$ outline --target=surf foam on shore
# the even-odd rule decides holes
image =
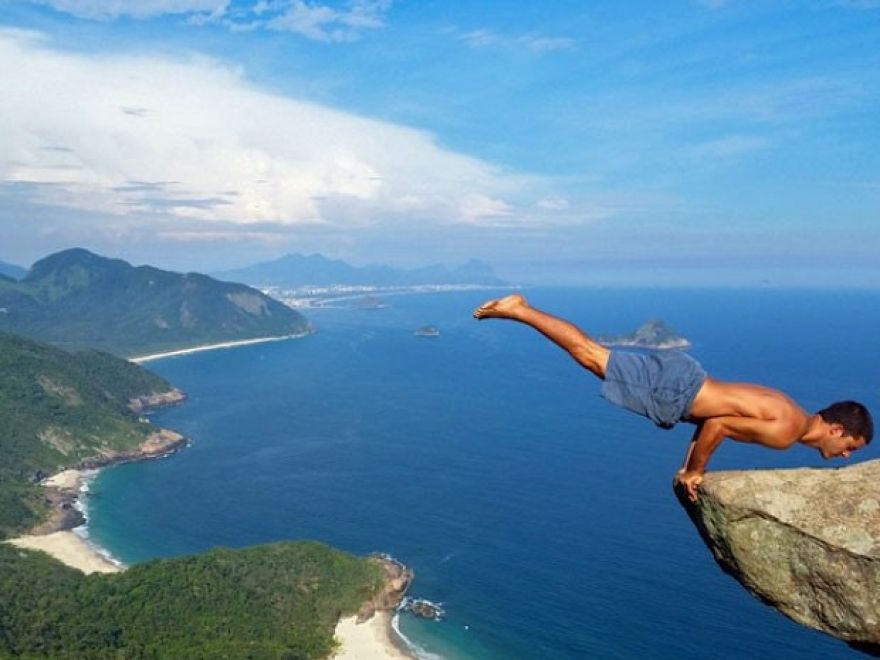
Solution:
[[[249,339],[202,345],[189,348],[138,356],[129,358],[129,361],[138,364],[161,359],[185,355],[200,352],[221,349],[232,348],[255,344],[302,338],[312,333],[310,331],[286,335]]]

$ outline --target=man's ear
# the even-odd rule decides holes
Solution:
[[[837,437],[845,435],[845,430],[842,424],[836,422],[832,422],[829,426],[829,430],[832,436]]]

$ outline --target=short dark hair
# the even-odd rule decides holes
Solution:
[[[855,438],[864,437],[866,445],[871,442],[873,435],[873,422],[871,414],[865,406],[855,401],[843,401],[835,403],[817,412],[826,423],[839,423],[845,429],[845,434]]]

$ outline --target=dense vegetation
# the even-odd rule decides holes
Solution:
[[[39,488],[32,483],[38,472],[53,472],[104,452],[131,448],[139,444],[156,428],[127,409],[128,400],[135,396],[168,391],[173,387],[165,380],[143,368],[111,355],[90,351],[73,354],[19,337],[0,332],[0,537],[17,532],[38,522],[44,512]]]
[[[242,550],[215,549],[201,555],[147,562],[119,574],[87,576],[41,553],[0,543],[0,658],[155,658],[280,658],[298,660],[327,657],[334,649],[334,629],[339,616],[353,614],[384,587],[384,571],[376,564],[313,542],[271,544]],[[128,410],[127,401],[133,397],[171,390],[168,382],[125,360],[93,351],[72,354],[16,336],[0,333],[0,536],[18,532],[40,521],[45,512],[39,486],[33,483],[35,474],[74,465],[83,458],[139,444],[154,427]]]
[[[383,584],[382,572],[376,564],[313,542],[271,544],[240,550],[217,549],[198,555],[144,563],[119,574],[86,576],[38,553],[0,545],[0,657],[112,658],[283,658],[295,660],[326,657],[333,649],[333,631],[339,615],[354,614]]]
[[[245,285],[221,282],[200,274],[178,274],[147,266],[134,267],[124,261],[104,258],[82,249],[71,249],[50,256],[35,263],[21,281],[0,278],[0,329],[69,348],[91,347],[124,356],[133,356],[201,344],[298,333],[307,329],[307,321],[297,312]]]

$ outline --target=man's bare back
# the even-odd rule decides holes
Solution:
[[[532,307],[522,295],[515,294],[486,302],[473,313],[477,319],[494,318],[514,320],[530,326],[565,350],[582,366],[607,383],[603,385],[603,395],[615,403],[650,418],[666,429],[679,420],[697,425],[678,477],[693,501],[710,457],[725,438],[754,443],[773,449],[786,449],[798,443],[819,450],[824,458],[843,457],[871,442],[873,426],[870,414],[864,406],[853,401],[840,402],[812,415],[808,413],[783,392],[756,384],[719,381],[707,376],[693,359],[667,360],[678,372],[654,389],[649,378],[657,378],[657,365],[640,366],[649,360],[628,353],[622,357],[591,339],[573,324]],[[666,391],[677,382],[683,387],[679,397],[658,403],[650,400],[646,392],[653,389]]]

